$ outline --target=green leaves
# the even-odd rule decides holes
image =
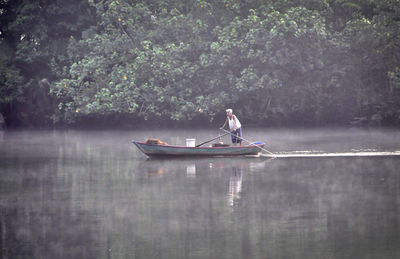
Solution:
[[[13,103],[27,104],[27,111],[45,110],[54,122],[72,123],[87,118],[106,115],[127,114],[132,117],[152,120],[165,119],[184,121],[207,117],[211,122],[229,106],[242,113],[248,122],[279,123],[286,124],[298,119],[299,123],[323,123],[328,122],[349,123],[356,117],[375,123],[393,122],[400,123],[399,116],[398,70],[400,66],[399,9],[394,0],[374,1],[336,1],[294,0],[261,2],[257,0],[243,1],[234,0],[220,1],[191,0],[187,1],[146,1],[139,2],[124,0],[75,1],[68,4],[58,0],[36,3],[9,1],[1,4],[0,19],[3,25],[0,36],[0,78],[0,108],[4,109]],[[41,89],[37,96],[47,101],[45,107],[32,99],[34,89]],[[43,79],[47,79],[46,87],[38,87]]]

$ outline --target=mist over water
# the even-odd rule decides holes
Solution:
[[[5,258],[396,258],[400,256],[400,217],[398,212],[400,204],[400,156],[376,157],[268,158],[262,157],[159,159],[148,159],[131,143],[132,139],[143,141],[153,136],[171,144],[184,145],[186,138],[196,138],[197,143],[213,138],[221,132],[208,130],[159,130],[149,131],[0,131],[0,257]],[[266,150],[279,153],[298,152],[391,152],[400,150],[400,130],[317,129],[291,130],[252,129],[244,128],[243,133],[246,140],[266,142]],[[221,141],[229,144],[229,137],[224,137]]]

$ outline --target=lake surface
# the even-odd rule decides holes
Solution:
[[[191,159],[148,159],[131,143],[131,139],[140,140],[155,137],[172,144],[185,144],[185,138],[196,138],[198,143],[217,136],[217,130],[160,130],[147,131],[12,131],[0,132],[0,258],[353,258],[400,258],[400,157],[337,157],[268,159],[264,157],[211,158]],[[274,152],[313,152],[400,151],[400,130],[358,130],[354,129],[304,130],[244,129],[243,134],[246,139],[265,142],[267,150]],[[223,142],[229,142],[228,137],[224,137]]]

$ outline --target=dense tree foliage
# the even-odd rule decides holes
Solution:
[[[15,0],[0,0],[0,111],[4,113],[9,122],[25,125],[33,125],[37,126],[53,124],[51,118],[55,110],[54,104],[55,100],[49,96],[51,85],[62,77],[62,69],[70,63],[66,51],[70,37],[81,37],[81,31],[91,25],[96,23],[94,12],[86,1],[74,0],[65,1],[59,0],[43,0],[37,1]]]
[[[0,110],[9,120],[29,124],[73,123],[93,118],[132,118],[152,121],[167,120],[184,121],[202,119],[212,120],[222,115],[226,107],[232,107],[244,122],[274,125],[290,124],[297,125],[352,124],[375,125],[400,125],[400,2],[396,0],[279,0],[271,1],[249,0],[220,0],[216,1],[196,0],[175,1],[96,0],[46,1],[0,0],[1,37],[0,42]]]

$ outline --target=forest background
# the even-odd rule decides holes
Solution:
[[[226,108],[232,108],[242,122],[252,125],[285,126],[369,125],[400,126],[400,0],[149,0],[145,1],[125,0],[0,0],[0,111],[9,127],[123,126],[134,127],[141,125],[196,125],[223,124]]]

